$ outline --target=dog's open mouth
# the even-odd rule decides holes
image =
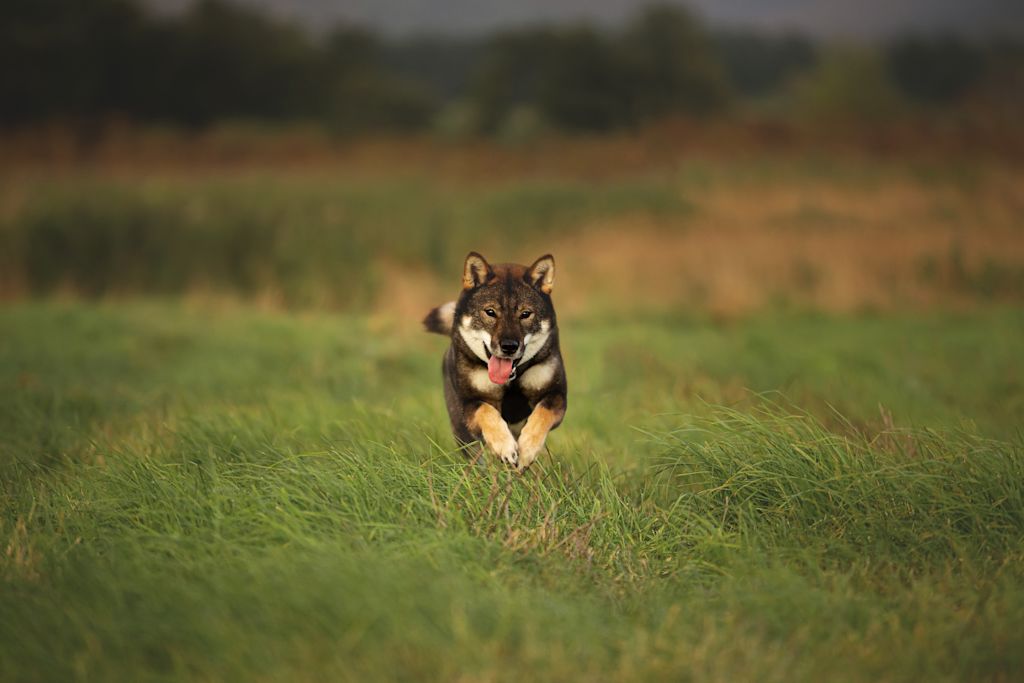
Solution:
[[[513,369],[513,359],[502,358],[492,355],[488,362],[488,374],[489,378],[493,383],[501,385],[506,384],[510,379]]]
[[[488,356],[488,375],[491,382],[502,386],[515,377],[515,372],[518,359],[504,358],[491,354],[485,344],[485,351]]]

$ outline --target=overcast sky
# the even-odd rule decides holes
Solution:
[[[1024,35],[1024,0],[691,0],[685,3],[715,25],[745,25],[779,30],[796,29],[818,36],[867,38],[880,37],[904,30],[948,31],[971,35],[998,33],[1019,37]],[[612,24],[617,23],[646,3],[629,0],[233,0],[241,3],[267,8],[280,15],[297,19],[310,26],[322,28],[341,20],[372,26],[393,34],[422,32],[472,34],[500,27],[535,22],[588,20]],[[191,0],[147,0],[154,5],[179,8]]]

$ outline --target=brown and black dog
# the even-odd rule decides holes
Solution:
[[[451,344],[442,361],[445,397],[454,435],[460,443],[482,442],[501,459],[522,472],[535,460],[549,431],[561,424],[567,405],[566,376],[560,350],[556,319],[551,297],[555,267],[553,256],[545,255],[528,267],[516,264],[489,265],[482,256],[472,251],[465,259],[460,298],[433,309],[422,322],[427,330],[451,337]]]

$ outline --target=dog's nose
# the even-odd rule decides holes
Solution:
[[[519,348],[519,344],[518,340],[512,339],[502,339],[499,344],[501,351],[506,354],[512,354],[516,352]]]

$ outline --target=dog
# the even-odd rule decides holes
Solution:
[[[561,425],[567,406],[567,379],[560,350],[557,322],[551,298],[556,263],[551,255],[542,256],[529,267],[517,264],[489,264],[480,254],[470,251],[465,260],[459,298],[432,309],[422,321],[427,331],[449,336],[451,341],[442,363],[445,399],[454,435],[461,446],[479,442],[521,474],[534,462],[549,432]]]

